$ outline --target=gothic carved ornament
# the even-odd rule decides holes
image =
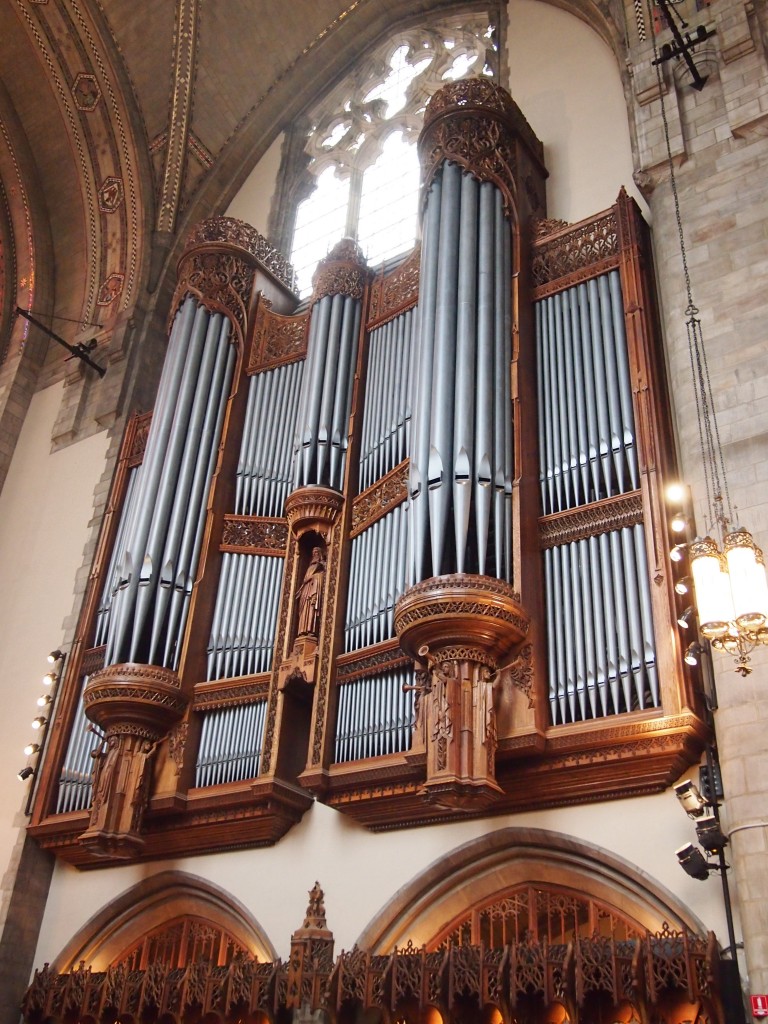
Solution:
[[[619,233],[615,207],[600,216],[571,225],[545,221],[540,223],[546,225],[562,224],[552,233],[538,237],[534,244],[532,258],[532,276],[535,289],[535,298],[541,298],[587,279],[618,265],[619,255]]]
[[[246,372],[250,375],[272,367],[303,358],[307,350],[309,323],[309,312],[291,317],[273,311],[269,300],[261,294],[254,318],[250,355]]]
[[[409,460],[405,460],[355,499],[353,504],[350,536],[353,538],[364,531],[376,521],[407,499]]]
[[[372,274],[368,267],[361,248],[354,240],[346,238],[341,240],[319,264],[313,278],[312,303],[316,302],[328,295],[342,294],[351,298],[361,300]]]
[[[252,226],[241,220],[229,217],[215,217],[200,222],[189,235],[186,245],[185,252],[201,247],[222,246],[241,250],[251,261],[255,261],[274,278],[291,290],[295,290],[295,275],[292,267],[286,258],[262,235]]]
[[[421,248],[419,244],[402,264],[388,274],[378,273],[371,285],[368,319],[368,329],[385,322],[418,302]]]
[[[572,511],[560,513],[541,519],[539,527],[541,548],[550,548],[638,524],[643,522],[642,494],[638,491],[584,506]]]
[[[543,148],[517,106],[506,91],[486,78],[468,78],[451,83],[434,94],[427,105],[422,132],[418,142],[423,171],[423,185],[424,195],[443,161],[450,160],[457,163],[482,181],[491,181],[501,190],[507,215],[511,217],[516,206],[517,184],[517,160],[515,149],[518,140],[524,145],[535,162],[543,168]]]
[[[284,555],[288,537],[288,526],[284,519],[233,515],[225,515],[221,546],[220,550],[265,555]]]

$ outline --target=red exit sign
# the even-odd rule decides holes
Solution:
[[[761,1018],[768,1017],[768,995],[763,994],[759,995],[750,995],[752,1015],[757,1018]]]

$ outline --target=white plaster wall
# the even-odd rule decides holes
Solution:
[[[289,954],[290,934],[303,923],[309,889],[318,880],[324,889],[328,925],[335,935],[336,951],[350,949],[369,921],[404,884],[459,846],[499,828],[510,826],[549,829],[603,848],[628,861],[690,909],[706,927],[726,935],[718,877],[700,883],[686,876],[677,863],[674,850],[695,838],[693,826],[681,810],[672,792],[650,797],[384,833],[373,834],[331,809],[317,803],[275,847],[85,872],[58,863],[55,873],[34,963],[50,962],[73,936],[98,910],[131,886],[161,870],[180,869],[205,878],[227,890],[252,912],[283,959]]]
[[[281,133],[254,168],[226,210],[225,216],[234,217],[249,223],[266,237],[269,214],[280,164],[281,151],[284,135]]]
[[[0,718],[0,877],[5,872],[21,827],[27,822],[21,811],[26,801],[29,785],[16,782],[16,774],[26,763],[23,746],[39,737],[29,725],[39,711],[35,702],[44,690],[41,679],[48,670],[47,653],[62,643],[64,619],[71,613],[74,579],[81,564],[91,516],[94,489],[102,472],[107,448],[107,433],[100,433],[51,455],[50,438],[63,393],[61,382],[33,396],[0,499],[0,683],[4,697]]]
[[[613,53],[594,31],[575,16],[539,0],[510,0],[508,33],[509,91],[543,144],[549,177],[547,184],[548,217],[575,222],[613,205],[622,185],[647,209],[634,184],[632,151],[624,96],[619,70]]]

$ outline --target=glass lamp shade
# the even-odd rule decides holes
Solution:
[[[729,629],[729,622],[733,620],[733,609],[727,568],[714,540],[708,536],[694,541],[691,545],[690,554],[691,573],[693,577],[696,597],[696,602],[701,632],[708,640],[725,636]]]
[[[767,610],[765,606],[764,594],[760,592],[765,586],[765,567],[757,562],[757,552],[751,533],[741,528],[737,528],[726,536],[724,542],[724,549],[727,562],[733,603],[734,618],[740,629],[752,631],[761,629],[765,625]]]

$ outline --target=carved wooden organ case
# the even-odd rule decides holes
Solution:
[[[167,355],[154,412],[130,423],[57,710],[31,826],[38,840],[77,865],[276,842],[317,797],[375,829],[654,791],[669,783],[697,757],[705,734],[677,639],[661,488],[674,460],[651,288],[648,239],[637,209],[623,192],[613,209],[574,226],[546,221],[543,149],[508,94],[486,79],[453,83],[431,98],[419,144],[423,170],[422,246],[394,270],[373,276],[355,242],[342,240],[319,265],[308,310],[296,313],[284,262],[252,228],[226,218],[206,222],[194,233],[180,262]]]

